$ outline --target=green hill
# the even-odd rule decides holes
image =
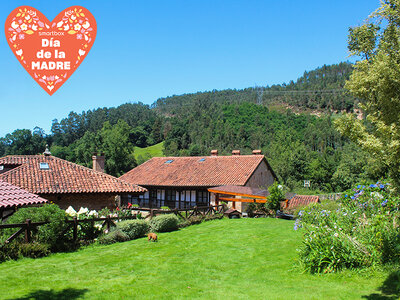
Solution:
[[[138,164],[140,164],[144,162],[153,157],[157,157],[164,156],[163,152],[164,142],[160,142],[160,143],[150,146],[142,148],[140,147],[135,147],[134,152],[135,158]]]

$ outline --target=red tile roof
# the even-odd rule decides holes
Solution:
[[[264,160],[268,164],[263,155],[238,155],[236,156],[214,156],[192,157],[155,157],[142,164],[120,177],[128,182],[146,186],[161,186],[210,187],[224,185],[245,185],[248,180],[260,163]],[[270,169],[273,175],[274,174],[271,168]]]
[[[319,198],[318,196],[308,195],[295,195],[294,197],[289,200],[287,205],[286,209],[291,209],[300,206],[305,206],[312,203],[317,203],[319,202]]]
[[[0,180],[0,208],[10,208],[16,206],[20,206],[45,203],[48,201],[47,200],[18,187],[4,181]]]
[[[33,155],[24,155],[20,156],[8,156],[0,158],[0,165],[16,165],[18,166],[4,173],[0,174],[0,179],[22,188],[32,193],[39,194],[81,193],[123,193],[146,192],[145,188],[132,184],[126,182],[107,174],[90,169],[53,156]],[[40,169],[40,163],[48,163],[49,169]]]

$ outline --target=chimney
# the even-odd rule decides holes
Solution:
[[[253,150],[252,153],[254,155],[261,155],[261,150]]]
[[[49,145],[47,144],[46,143],[46,147],[44,152],[43,153],[44,156],[51,156],[51,153],[49,149]]]
[[[218,156],[218,150],[214,149],[215,150],[211,150],[211,156]]]
[[[232,155],[235,156],[239,156],[240,154],[240,150],[232,150]]]
[[[93,161],[93,170],[97,171],[102,172],[104,173],[105,165],[105,158],[104,153],[100,153],[100,155],[96,155],[99,153],[93,153],[92,159]]]

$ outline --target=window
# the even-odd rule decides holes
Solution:
[[[49,168],[49,167],[48,163],[43,163],[42,161],[39,165],[41,170],[48,170]]]
[[[157,207],[157,190],[153,189],[155,190],[149,190],[149,197],[150,207]]]
[[[204,162],[205,160],[205,158],[203,158],[198,161],[200,162]]]
[[[199,206],[207,206],[209,201],[208,200],[208,192],[206,191],[197,191],[196,196],[196,205]]]
[[[0,165],[0,171],[4,170],[4,165]]]
[[[173,160],[168,160],[164,163],[167,164],[169,164],[173,162]]]
[[[170,208],[175,208],[176,206],[176,191],[174,190],[166,190],[165,193],[165,205],[169,207]]]

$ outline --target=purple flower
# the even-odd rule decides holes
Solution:
[[[297,218],[294,224],[294,230],[296,231],[303,226],[300,224],[300,220],[298,219]]]
[[[82,39],[82,34],[77,34],[77,39],[80,39],[78,40]]]
[[[387,199],[385,200],[381,203],[381,206],[384,207],[387,205],[388,201]]]
[[[379,186],[382,190],[385,186],[384,184],[380,184]]]
[[[19,34],[19,38],[20,40],[24,39],[24,34]]]

